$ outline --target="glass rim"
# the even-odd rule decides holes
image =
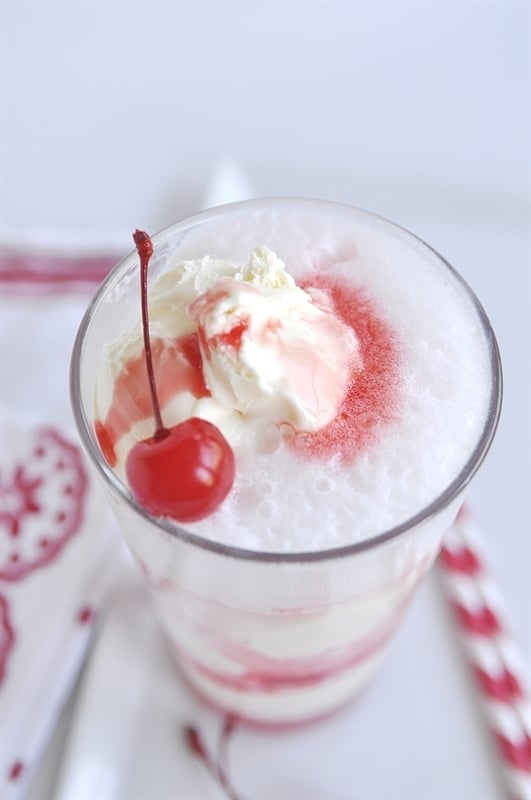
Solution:
[[[116,277],[137,254],[132,250],[120,259],[99,286],[86,309],[75,337],[70,364],[70,399],[76,425],[83,445],[98,473],[117,496],[134,512],[152,525],[177,539],[207,551],[228,557],[265,563],[307,563],[331,560],[359,554],[378,547],[407,533],[426,522],[451,504],[464,490],[478,470],[489,450],[497,428],[501,411],[503,391],[503,380],[500,354],[495,335],[486,312],[471,287],[453,266],[424,240],[403,227],[382,216],[347,204],[311,198],[285,197],[264,197],[227,204],[195,213],[159,230],[152,238],[155,245],[170,232],[188,228],[211,220],[230,210],[268,203],[282,203],[315,204],[348,211],[379,222],[405,234],[433,254],[441,265],[449,271],[471,302],[478,316],[488,348],[491,383],[491,390],[484,425],[475,447],[454,480],[431,502],[414,515],[397,525],[360,541],[327,549],[300,551],[262,551],[225,544],[186,530],[168,518],[152,516],[143,509],[126,485],[118,478],[103,456],[94,436],[92,423],[85,412],[82,399],[80,367],[85,338],[97,306]]]

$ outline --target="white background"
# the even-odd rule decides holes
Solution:
[[[172,221],[203,184],[220,153],[237,156],[247,168],[266,172],[268,189],[319,191],[323,174],[349,176],[352,200],[357,198],[356,184],[375,181],[373,203],[379,211],[388,185],[401,186],[415,181],[415,200],[422,209],[436,182],[439,187],[478,188],[485,194],[485,211],[511,219],[529,184],[529,5],[525,2],[333,2],[156,2],[60,2],[3,1],[3,88],[4,220],[17,229],[44,224],[98,234],[124,227],[127,232],[141,219],[152,226]]]
[[[343,201],[386,215],[424,237],[462,272],[484,304],[499,338],[505,373],[505,406],[496,443],[471,493],[473,506],[486,534],[493,563],[508,602],[510,619],[527,657],[531,661],[529,457],[530,431],[529,356],[530,326],[529,237],[530,137],[530,8],[527,2],[224,2],[33,2],[2,0],[1,78],[2,236],[9,243],[31,240],[90,242],[93,246],[129,249],[129,234],[137,226],[154,230],[195,209],[219,157],[233,157],[247,173],[256,194],[314,195]],[[470,765],[461,765],[462,775],[481,768],[471,755]],[[392,800],[414,796],[398,786]],[[483,800],[483,795],[468,793],[469,800]],[[376,800],[390,800],[383,790]]]

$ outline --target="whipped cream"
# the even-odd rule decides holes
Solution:
[[[202,375],[207,391],[199,394],[189,390],[184,381],[162,405],[165,424],[171,426],[194,415],[206,419],[219,427],[232,444],[245,444],[263,450],[274,449],[283,433],[318,430],[333,419],[355,374],[363,368],[359,345],[353,330],[338,318],[327,295],[316,289],[305,290],[297,286],[282,260],[267,247],[253,249],[247,264],[243,265],[209,256],[181,262],[160,276],[149,291],[151,340],[156,350],[158,340],[169,342],[196,333],[202,361]],[[131,401],[134,405],[129,429],[117,444],[118,461],[122,462],[134,440],[150,435],[151,411],[139,416],[129,390],[120,389],[121,396],[116,398],[114,390],[120,376],[128,372],[132,359],[143,357],[142,330],[137,326],[108,347],[104,355],[96,389],[96,417],[104,421],[112,403],[121,404],[125,415]]]
[[[197,326],[206,382],[213,396],[224,405],[239,412],[248,418],[266,419],[279,424],[288,423],[298,430],[316,430],[328,423],[334,416],[342,400],[353,369],[362,369],[359,347],[353,330],[336,317],[325,294],[320,292],[309,293],[298,287],[286,271],[284,263],[268,248],[259,248],[252,251],[249,263],[231,277],[223,277],[187,307]]]

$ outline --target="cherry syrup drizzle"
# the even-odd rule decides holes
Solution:
[[[213,756],[205,745],[200,733],[195,726],[185,726],[184,731],[185,742],[191,753],[200,759],[212,777],[225,792],[229,800],[244,800],[244,798],[236,792],[230,780],[228,766],[228,747],[229,741],[237,726],[237,718],[229,713],[225,718],[219,739],[216,756]]]

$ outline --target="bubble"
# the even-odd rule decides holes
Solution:
[[[270,422],[265,422],[257,425],[254,431],[254,438],[256,450],[261,453],[270,454],[277,450],[281,443],[281,434],[276,426]]]
[[[445,400],[450,397],[452,392],[451,387],[448,382],[438,381],[429,387],[430,394],[436,399]]]
[[[249,486],[241,489],[238,498],[238,504],[240,512],[245,511],[250,511],[256,509],[256,507],[260,502],[260,495],[258,487]]]

